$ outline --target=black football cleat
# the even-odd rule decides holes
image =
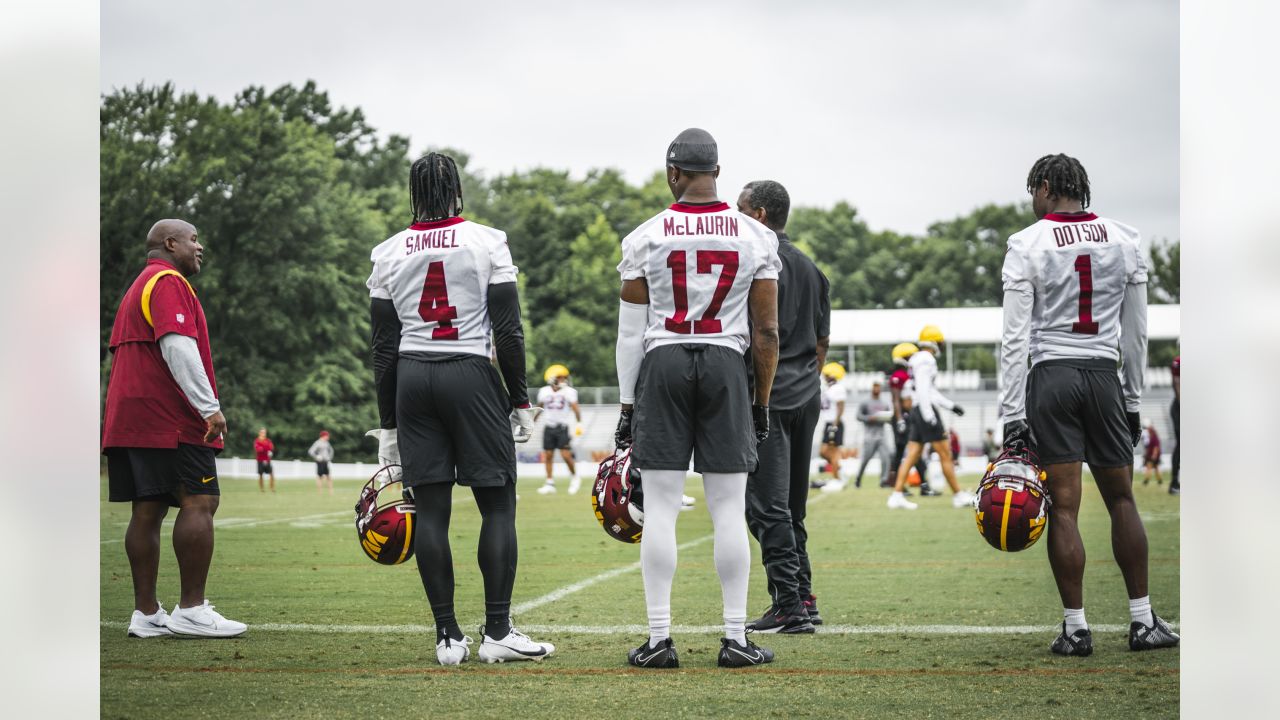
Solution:
[[[757,646],[748,638],[744,645],[726,638],[722,638],[721,647],[717,661],[718,666],[729,668],[747,667],[773,662],[775,655],[771,650]]]
[[[678,668],[679,664],[677,652],[671,638],[667,638],[659,643],[657,647],[651,647],[649,640],[628,653],[628,663],[633,666],[645,668]]]
[[[815,626],[822,625],[824,622],[820,615],[816,601],[816,596],[810,594],[807,599],[802,602],[809,617],[810,623]]]
[[[1131,622],[1129,630],[1129,647],[1131,651],[1143,651],[1177,646],[1180,641],[1180,636],[1172,631],[1166,622],[1153,613],[1154,625],[1146,626],[1138,622]]]
[[[780,611],[775,607],[771,607],[762,617],[747,624],[747,628],[754,632],[772,634],[813,634],[816,630],[807,612],[801,606],[798,611],[789,613]]]
[[[1077,630],[1069,636],[1066,633],[1064,621],[1061,633],[1050,646],[1050,651],[1056,655],[1086,657],[1092,654],[1093,646],[1091,632],[1087,629],[1081,629]]]

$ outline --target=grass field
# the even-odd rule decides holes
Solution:
[[[1059,658],[1046,651],[1062,614],[1042,544],[1020,554],[999,554],[978,537],[970,511],[952,509],[949,497],[921,499],[918,512],[887,511],[884,491],[867,488],[812,498],[808,522],[815,589],[827,625],[814,636],[755,638],[779,654],[773,665],[734,671],[715,668],[721,602],[700,479],[691,477],[686,490],[700,502],[680,520],[681,556],[673,596],[674,633],[683,666],[676,671],[642,671],[627,667],[624,654],[647,635],[637,548],[608,539],[595,523],[586,494],[538,496],[535,479],[520,482],[520,566],[514,598],[516,626],[557,645],[556,655],[542,663],[441,667],[435,662],[433,626],[415,566],[381,567],[365,559],[356,542],[350,513],[360,483],[339,480],[332,498],[303,482],[283,482],[275,496],[259,494],[255,481],[224,480],[210,598],[226,616],[249,623],[249,633],[234,640],[125,639],[125,626],[132,608],[131,580],[121,542],[129,506],[107,503],[104,479],[101,496],[101,710],[106,718],[259,717],[448,717],[589,718],[657,711],[659,716],[986,718],[1171,717],[1178,714],[1180,651],[1130,653],[1126,643],[1128,612],[1123,584],[1109,547],[1109,523],[1097,491],[1087,486],[1080,520],[1087,547],[1086,608],[1096,636],[1092,658]],[[1179,619],[1179,507],[1163,488],[1136,488],[1149,538],[1151,596],[1158,612],[1173,623]],[[480,576],[473,557],[480,518],[467,491],[456,491],[452,530],[459,619],[472,637],[483,616]],[[167,544],[160,577],[160,599],[170,610],[178,595],[176,567]],[[749,612],[755,615],[767,605],[762,569],[754,564]],[[548,601],[545,597],[576,584],[579,588]],[[613,570],[608,581],[589,582]]]

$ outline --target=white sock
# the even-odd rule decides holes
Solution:
[[[714,532],[714,561],[721,583],[724,609],[725,637],[744,645],[748,583],[751,565],[749,536],[745,516],[747,472],[739,473],[703,473],[707,507],[711,515]]]
[[[1083,608],[1073,609],[1064,607],[1065,634],[1069,637],[1076,631],[1082,629],[1088,629]]]
[[[671,589],[677,563],[676,525],[686,473],[682,471],[640,469],[644,493],[644,532],[642,536],[640,554],[650,634],[650,642],[653,647],[670,636],[671,618]]]
[[[1143,626],[1150,627],[1154,625],[1154,619],[1149,596],[1129,600],[1129,605],[1131,621],[1141,623]]]

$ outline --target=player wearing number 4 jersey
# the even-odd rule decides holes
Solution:
[[[1085,555],[1077,523],[1083,462],[1088,462],[1111,517],[1113,550],[1130,598],[1129,649],[1144,650],[1178,645],[1179,637],[1152,610],[1147,588],[1148,541],[1132,495],[1132,449],[1141,436],[1138,411],[1146,359],[1147,271],[1136,229],[1086,211],[1090,200],[1089,179],[1079,161],[1066,155],[1047,155],[1034,163],[1027,186],[1038,223],[1010,237],[1003,270],[1004,324],[1001,364],[1005,446],[1035,446],[1046,471],[1051,499],[1048,555],[1064,608],[1063,630],[1050,649],[1056,654],[1086,656],[1092,652],[1092,639],[1084,615],[1082,590]]]
[[[777,280],[781,267],[776,234],[751,217],[735,210],[717,198],[718,154],[714,139],[702,129],[688,129],[671,142],[666,158],[668,183],[677,202],[636,229],[623,240],[620,270],[622,281],[617,360],[622,411],[617,434],[618,445],[636,444],[631,459],[642,477],[645,513],[641,557],[650,632],[649,642],[630,652],[629,663],[643,667],[678,667],[671,636],[671,586],[676,567],[676,528],[686,471],[692,456],[695,470],[703,474],[707,506],[713,522],[716,568],[722,585],[725,631],[718,662],[721,666],[736,667],[770,662],[774,655],[745,638],[747,580],[750,572],[750,551],[745,515],[747,474],[757,467],[757,443],[768,437],[768,404],[778,359]],[[742,354],[752,347],[755,397],[753,406]]]
[[[455,162],[447,156],[431,152],[414,163],[409,174],[414,224],[373,249],[370,288],[375,380],[380,417],[379,458],[382,465],[402,465],[404,494],[414,502],[417,524],[414,553],[437,627],[437,658],[442,665],[456,665],[470,656],[470,640],[461,632],[454,611],[454,575],[448,533],[454,483],[471,488],[482,517],[478,557],[484,583],[486,619],[478,654],[485,661],[540,660],[555,650],[550,644],[534,642],[510,626],[509,610],[517,559],[515,523],[515,460],[513,442],[528,441],[537,412],[530,407],[525,381],[525,358],[516,287],[516,273],[503,232],[463,220],[462,190]],[[492,332],[502,379],[489,360]]]

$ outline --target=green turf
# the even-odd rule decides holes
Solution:
[[[976,533],[970,511],[953,509],[947,497],[921,499],[918,512],[887,511],[884,490],[863,488],[824,497],[811,507],[808,523],[816,594],[830,626],[1045,625],[1043,634],[942,635],[898,632],[756,638],[779,653],[777,663],[760,668],[726,672],[715,667],[715,634],[676,634],[682,666],[678,671],[639,671],[625,666],[625,651],[643,640],[643,634],[577,634],[544,630],[534,638],[556,643],[556,655],[541,664],[437,666],[430,633],[330,634],[254,629],[255,624],[431,625],[415,565],[381,568],[362,556],[349,517],[359,483],[338,480],[335,496],[320,495],[306,482],[281,482],[276,496],[259,494],[254,481],[227,480],[224,489],[209,597],[225,615],[251,624],[248,635],[235,640],[126,640],[123,625],[132,609],[131,581],[121,543],[128,505],[101,503],[102,715],[109,718],[274,717],[310,718],[407,716],[556,718],[618,716],[649,706],[665,717],[1006,717],[1031,713],[1044,718],[1177,716],[1180,651],[1129,653],[1123,632],[1095,632],[1095,654],[1088,659],[1052,657],[1046,650],[1061,612],[1042,543],[1021,554],[1003,554],[989,548]],[[517,604],[638,560],[638,548],[611,541],[598,529],[585,494],[540,496],[534,479],[520,483],[520,569],[513,601]],[[640,573],[630,572],[516,616],[518,626],[643,625],[646,619]],[[1088,482],[1080,520],[1087,547],[1086,607],[1091,625],[1128,624],[1124,583],[1110,554],[1108,520],[1097,493]],[[1178,500],[1157,487],[1136,488],[1149,539],[1151,595],[1159,614],[1175,623],[1179,617]],[[717,625],[721,600],[708,542],[683,551],[672,598],[676,625]],[[481,584],[474,557],[479,515],[465,490],[452,514],[458,615],[471,636],[483,615]],[[680,541],[696,541],[712,532],[698,479],[690,479],[688,489],[699,507],[680,516]],[[160,598],[169,608],[177,598],[176,565],[167,549],[161,568]],[[767,603],[760,567],[753,564],[750,611],[757,614]],[[294,522],[246,523],[300,517]]]

